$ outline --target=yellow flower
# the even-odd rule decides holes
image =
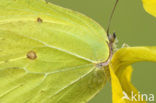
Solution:
[[[147,12],[152,15],[156,17],[156,0],[142,0],[143,4],[144,7]]]
[[[156,47],[125,47],[127,48],[122,48],[117,51],[113,56],[111,63],[109,66],[110,68],[111,77],[112,89],[113,99],[113,103],[146,103],[142,101],[142,97],[139,101],[138,99],[138,92],[136,88],[131,84],[131,75],[132,69],[131,64],[136,62],[145,61],[149,61],[156,62]],[[133,97],[133,101],[131,97],[132,91],[136,96],[136,102],[134,98]],[[123,99],[124,95],[125,97],[124,92],[128,97],[127,99]]]
[[[143,98],[138,98],[138,92],[136,88],[131,84],[131,75],[133,68],[132,70],[131,64],[135,63],[136,62],[145,61],[149,61],[156,62],[156,46],[154,47],[127,47],[119,49],[113,56],[111,62],[109,66],[110,70],[112,87],[112,91],[113,103],[145,103],[145,101],[140,100]],[[142,0],[144,9],[149,13],[152,15],[156,17],[156,0]],[[131,97],[132,91],[136,96],[135,100],[133,100],[132,95]]]

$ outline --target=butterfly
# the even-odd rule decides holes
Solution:
[[[110,47],[108,44],[114,42],[115,34],[108,37],[104,29],[97,23],[95,21],[84,15],[75,11],[70,10],[42,0],[0,0],[1,4],[0,5],[0,83],[1,81],[0,90],[0,103],[83,103],[88,101],[99,91],[103,88],[107,80],[103,66],[97,66],[98,64],[103,63],[109,58],[110,52]]]

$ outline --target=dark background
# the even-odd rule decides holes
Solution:
[[[125,43],[131,46],[152,46],[156,45],[156,18],[155,18],[144,11],[141,0],[119,0],[119,3],[116,9],[112,22],[111,28],[111,32],[116,32],[118,40],[119,40],[118,47],[121,47],[122,44]],[[107,28],[108,20],[114,4],[116,0],[48,0],[58,5],[60,5],[64,7],[78,11],[90,17],[96,21],[100,24],[106,29]],[[133,64],[134,70],[132,77],[132,81],[134,85],[138,88],[141,93],[152,94],[156,95],[156,63],[155,63],[139,62],[141,63]],[[111,103],[111,88],[110,84],[107,84],[103,90],[88,103]]]

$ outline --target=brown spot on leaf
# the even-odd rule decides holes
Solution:
[[[37,19],[37,22],[42,23],[43,21],[39,16]]]
[[[35,52],[33,51],[29,51],[27,54],[27,58],[33,60],[37,58],[37,56]]]

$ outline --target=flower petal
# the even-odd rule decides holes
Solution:
[[[121,85],[120,86],[120,81],[119,81],[117,76],[115,74],[112,68],[110,67],[111,80],[112,88],[112,95],[113,101],[112,99],[113,103],[125,103],[125,101],[121,98],[124,96],[122,90],[123,92]]]
[[[144,8],[147,12],[156,17],[156,0],[142,0]]]
[[[113,56],[111,63],[109,67],[110,67],[110,71],[112,80],[112,89],[113,99],[114,103],[146,103],[140,100],[138,102],[138,98],[136,95],[136,100],[137,100],[136,102],[134,98],[133,102],[131,96],[132,92],[137,95],[138,93],[137,89],[131,84],[131,79],[132,67],[130,65],[135,62],[144,61],[151,61],[156,62],[156,47],[126,47],[128,48],[123,48],[117,51]],[[126,95],[123,95],[125,92],[129,99],[124,99],[124,101],[121,99]]]
[[[119,72],[118,70],[126,67],[132,64],[133,63],[143,61],[149,61],[156,62],[156,47],[125,47],[127,48],[122,48],[120,49],[114,54],[111,62],[114,70],[115,72]]]
[[[129,80],[131,78],[129,77],[131,74],[131,71],[130,73],[128,72],[133,70],[132,69],[131,66],[128,66],[125,70],[121,77],[123,77],[123,79],[118,77],[115,73],[111,67],[110,68],[111,79],[112,87],[112,99],[113,103],[147,103],[144,101],[139,101],[137,99],[138,97],[138,93],[137,89],[133,86]],[[136,98],[137,101],[136,102],[134,98],[133,100],[131,97],[131,91],[133,91],[133,92],[136,96]]]

